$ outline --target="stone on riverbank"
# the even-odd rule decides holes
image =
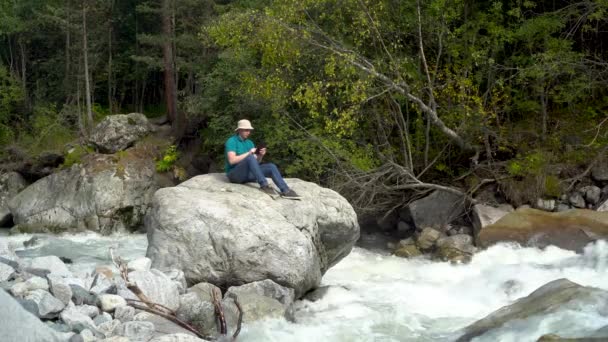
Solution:
[[[587,244],[600,238],[608,238],[608,212],[602,212],[580,209],[556,213],[552,213],[526,208],[522,208],[506,215],[493,224],[482,229],[477,236],[477,242],[480,246],[485,247],[499,242],[512,241],[525,245],[530,245],[540,247],[551,245],[570,250],[579,251]]]
[[[304,198],[300,201],[281,199],[274,200],[260,191],[256,184],[230,184],[224,174],[210,174],[193,178],[175,187],[162,189],[156,192],[150,213],[145,219],[149,243],[147,254],[155,267],[164,270],[173,268],[182,269],[189,283],[207,282],[226,287],[267,279],[294,289],[298,297],[310,289],[319,285],[322,274],[348,254],[359,236],[359,228],[354,210],[347,201],[334,191],[296,179],[288,179],[287,183]]]

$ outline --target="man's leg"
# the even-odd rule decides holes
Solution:
[[[231,182],[240,184],[250,182],[256,181],[260,186],[260,187],[264,187],[268,185],[268,183],[262,171],[261,171],[259,163],[256,158],[252,154],[239,163],[228,173],[228,177]]]
[[[282,193],[287,193],[289,190],[289,188],[285,182],[278,169],[276,165],[272,163],[261,164],[260,167],[261,171],[265,177],[271,177],[273,181],[279,188]]]

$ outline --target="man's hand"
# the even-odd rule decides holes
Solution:
[[[257,148],[251,148],[253,149],[249,149],[251,150],[249,151],[251,155],[255,155],[256,149]]]
[[[258,152],[259,156],[263,157],[266,153],[266,148],[261,148]]]

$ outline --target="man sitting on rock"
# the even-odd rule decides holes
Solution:
[[[226,174],[231,182],[241,184],[249,182],[257,182],[260,186],[262,191],[273,197],[277,195],[276,191],[268,183],[266,177],[271,177],[273,181],[280,189],[282,197],[292,199],[300,199],[299,195],[288,187],[275,164],[271,163],[259,164],[266,153],[266,147],[256,149],[253,142],[248,139],[253,129],[249,120],[239,120],[237,126],[236,133],[227,140],[225,144],[225,156],[226,160],[225,167]]]

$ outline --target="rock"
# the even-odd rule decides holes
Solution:
[[[445,231],[448,224],[464,214],[465,202],[463,197],[449,192],[437,190],[432,193],[428,196],[410,203],[407,207],[410,216],[416,228],[420,229],[427,228],[434,228],[441,231]]]
[[[150,340],[150,342],[200,342],[207,341],[194,336],[182,333],[177,333],[179,334],[172,334],[156,337]]]
[[[72,298],[73,302],[77,305],[81,305],[85,304],[90,305],[96,305],[98,300],[97,295],[91,293],[82,287],[78,285],[70,284],[70,288],[72,292]]]
[[[114,277],[114,273],[111,267],[109,266],[97,265],[95,268],[94,274],[100,274],[104,276],[108,279],[113,279]]]
[[[142,312],[134,316],[133,321],[140,321],[149,322],[153,324],[155,329],[154,337],[157,337],[161,335],[170,334],[181,333],[188,334],[192,334],[191,332],[181,327],[175,323],[165,318],[150,313]],[[217,328],[213,328],[214,330]]]
[[[32,268],[50,271],[49,272],[53,275],[65,277],[72,277],[72,274],[64,263],[57,256],[52,255],[48,256],[37,257],[30,260],[29,267]]]
[[[86,281],[85,286],[90,289],[90,292],[97,295],[106,294],[116,294],[116,284],[112,280],[112,279],[107,277],[104,273],[97,273],[91,280],[90,278],[90,283]],[[91,285],[95,285],[92,288]]]
[[[13,296],[19,298],[23,297],[27,294],[28,290],[27,285],[23,282],[17,282],[11,286],[10,291]]]
[[[108,313],[106,312],[102,312],[94,318],[93,321],[96,326],[98,326],[104,323],[109,322],[113,320],[112,316]]]
[[[555,211],[558,212],[563,212],[572,209],[568,204],[562,203],[558,203],[558,204]]]
[[[422,253],[418,248],[416,245],[406,245],[398,248],[394,251],[394,255],[405,258],[410,258],[422,255]]]
[[[475,234],[478,234],[485,227],[494,223],[507,214],[514,211],[513,207],[509,205],[503,206],[497,208],[481,204],[475,204],[472,211],[472,216],[473,226]]]
[[[415,245],[416,243],[416,241],[412,238],[411,237],[409,238],[400,240],[397,246],[397,248],[400,248],[411,245]]]
[[[11,231],[26,233],[41,232],[45,233],[74,232],[89,230],[104,234],[120,231],[134,230],[140,227],[154,192],[157,188],[154,178],[155,166],[150,152],[146,152],[142,150],[126,151],[117,163],[114,156],[91,154],[84,157],[82,163],[57,172],[39,180],[22,191],[9,202],[9,206],[16,226]]]
[[[83,314],[84,314],[90,317],[91,318],[95,318],[100,312],[98,307],[97,306],[87,305],[83,305],[79,306],[76,306],[76,309]]]
[[[49,285],[47,280],[43,278],[35,276],[34,276],[25,281],[25,285],[26,285],[28,291],[41,290],[45,290],[45,291],[49,289]]]
[[[384,231],[391,231],[398,227],[397,226],[397,225],[399,221],[399,213],[396,211],[392,211],[386,215],[382,215],[376,219],[376,223],[381,230]]]
[[[536,208],[544,211],[548,211],[550,212],[554,210],[555,209],[556,201],[553,199],[543,199],[539,198],[538,200],[537,198]]]
[[[238,297],[238,301],[241,306],[244,313],[243,318],[243,323],[251,323],[260,320],[270,318],[281,318],[285,317],[286,307],[276,300],[265,296],[263,296],[253,293],[243,293]],[[226,316],[226,321],[229,322],[229,327],[232,331],[236,326],[236,322],[238,321],[238,310],[232,297],[226,297],[222,302],[222,306],[224,307]]]
[[[587,203],[594,205],[598,203],[600,199],[601,195],[601,190],[599,187],[595,186],[586,186],[580,189],[579,188],[579,193],[583,194],[584,197]]]
[[[107,294],[103,294],[98,297],[98,304],[103,312],[113,312],[117,308],[121,306],[126,306],[127,304],[126,300],[119,295]],[[148,297],[148,298],[154,302],[153,298]]]
[[[542,247],[554,245],[567,250],[582,251],[583,247],[598,238],[608,238],[608,213],[577,209],[558,213],[549,213],[533,209],[520,209],[506,215],[494,224],[483,229],[477,237],[477,245],[484,247],[500,242],[513,241],[521,244]]]
[[[4,239],[0,239],[0,257],[2,257],[10,261],[14,261],[18,260],[18,258],[15,253],[14,251],[8,243],[8,241]]]
[[[300,201],[274,200],[268,196],[260,196],[260,190],[255,186],[229,183],[224,174],[209,174],[195,177],[173,188],[163,188],[156,192],[151,210],[145,221],[149,240],[147,255],[152,259],[153,267],[163,270],[176,268],[183,270],[189,283],[207,282],[226,287],[267,279],[294,289],[297,297],[319,285],[322,274],[348,254],[359,236],[359,228],[354,210],[347,201],[335,192],[297,179],[288,179],[287,183],[304,198]]]
[[[599,310],[603,309],[595,304],[600,303],[605,303],[608,298],[608,292],[595,288],[582,286],[565,279],[559,279],[544,285],[527,296],[516,301],[512,304],[499,309],[482,319],[470,325],[464,329],[464,334],[456,341],[460,342],[469,341],[475,337],[514,321],[519,320],[523,320],[535,316],[548,316],[559,311],[574,310],[580,310],[580,307],[587,307],[592,306]]]
[[[323,286],[307,293],[304,297],[304,299],[313,302],[315,302],[321,299],[325,296],[326,296],[329,291],[332,287],[333,286]]]
[[[65,305],[69,303],[73,295],[72,290],[70,286],[64,279],[64,278],[52,275],[47,276],[47,277],[51,293]]]
[[[437,248],[436,255],[441,259],[445,261],[460,262],[469,262],[476,249],[473,245],[473,238],[469,235],[460,234],[458,235],[454,235],[447,237],[443,237],[437,240],[436,244]]]
[[[102,342],[131,342],[129,338],[121,336],[114,336],[106,338],[102,340],[100,341]]]
[[[99,331],[105,335],[106,337],[114,335],[118,333],[122,324],[120,320],[112,320],[107,322],[101,323],[98,327],[98,331]]]
[[[196,293],[198,297],[201,300],[207,301],[211,302],[213,297],[212,298],[212,293],[215,289],[220,290],[218,287],[212,284],[206,283],[199,283],[187,289],[187,293]]]
[[[146,135],[151,132],[151,127],[147,119],[143,114],[136,113],[132,113],[127,115],[121,114],[107,116],[95,127],[89,141],[99,149],[102,153],[115,153],[124,150]]]
[[[72,331],[79,333],[83,330],[88,329],[95,330],[95,325],[92,319],[88,316],[79,311],[76,307],[72,306],[67,308],[61,312],[60,317],[63,322],[69,326]]]
[[[11,213],[8,207],[8,203],[10,200],[27,186],[27,182],[19,173],[15,172],[8,172],[0,175],[0,227],[4,226],[10,222],[11,218]]]
[[[599,212],[607,212],[608,210],[608,200],[605,201],[599,204],[596,210]]]
[[[194,292],[190,292],[180,296],[180,305],[177,311],[177,317],[182,320],[188,322],[198,330],[205,332],[216,332],[216,322],[214,305],[212,304],[211,297],[205,293]]]
[[[598,182],[604,182],[608,181],[608,161],[604,160],[598,163],[593,167],[591,171],[591,175],[592,179]]]
[[[154,324],[150,322],[144,321],[133,321],[127,322],[119,326],[116,332],[120,335],[129,338],[132,342],[141,341],[147,341],[154,335],[155,329]]]
[[[585,208],[586,206],[585,200],[584,199],[582,195],[578,192],[571,193],[568,199],[571,205],[577,208]]]
[[[397,223],[397,228],[398,232],[400,235],[404,235],[413,230],[415,228],[411,226],[406,222],[402,221],[399,221],[398,225]]]
[[[164,273],[176,284],[179,294],[183,294],[186,292],[187,288],[187,283],[184,272],[180,270],[174,269],[171,270]]]
[[[129,306],[120,306],[115,309],[114,313],[114,317],[122,322],[127,322],[133,320],[133,318],[135,314],[135,310],[133,307]]]
[[[22,306],[35,315],[40,318],[52,318],[57,317],[58,313],[66,306],[59,300],[54,297],[48,292],[42,289],[38,289],[29,292],[24,298],[19,300]]]
[[[87,329],[84,330],[80,332],[80,334],[81,337],[83,342],[91,342],[98,341],[98,340],[95,336],[91,330]]]
[[[268,279],[265,280],[254,282],[239,286],[230,287],[226,292],[225,297],[236,295],[238,299],[243,293],[251,293],[275,299],[287,307],[293,303],[295,299],[295,294],[293,289],[282,286]]]
[[[3,263],[0,263],[0,282],[4,282],[10,280],[15,273],[15,272],[14,268],[10,266]]]
[[[143,257],[130,261],[127,266],[129,272],[134,271],[149,271],[151,267],[151,263],[152,263],[150,259],[146,257]]]
[[[155,303],[163,305],[172,310],[177,310],[179,306],[179,293],[177,285],[166,275],[155,269],[150,270],[152,271],[134,271],[129,273],[129,280],[137,285],[148,299]]]
[[[420,233],[417,238],[417,245],[422,251],[426,251],[432,249],[436,242],[441,236],[441,232],[432,228],[424,228]]]
[[[3,290],[0,290],[0,321],[0,335],[3,341],[36,341],[55,342],[64,341],[59,336],[59,334],[51,328],[42,323],[39,319],[23,308],[19,303]]]

